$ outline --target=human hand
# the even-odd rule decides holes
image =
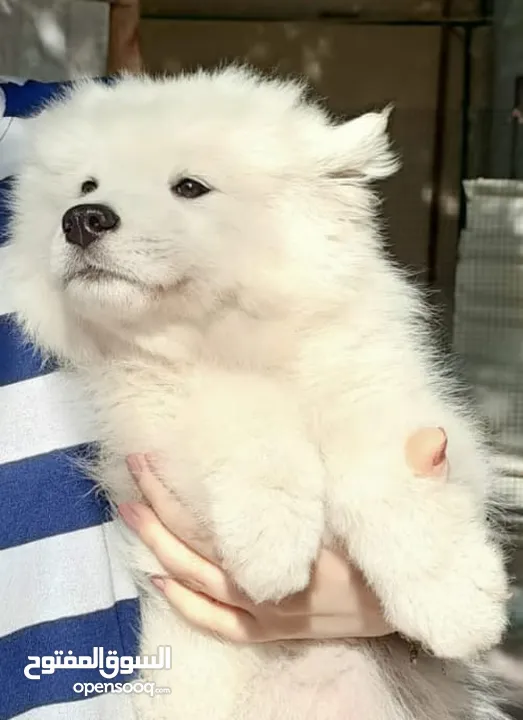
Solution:
[[[384,617],[378,600],[359,570],[350,564],[342,553],[325,547],[320,552],[308,588],[278,603],[254,604],[236,588],[233,582],[221,568],[214,551],[212,538],[178,502],[155,475],[153,464],[146,455],[129,456],[128,465],[132,475],[150,506],[140,503],[130,503],[120,506],[119,511],[123,519],[140,537],[156,556],[165,569],[165,576],[152,578],[152,582],[164,595],[170,605],[195,626],[234,642],[257,643],[294,639],[325,639],[381,636],[394,632]],[[447,470],[445,432],[438,428],[425,428],[410,437],[406,446],[407,460],[414,473],[421,477],[445,478]]]

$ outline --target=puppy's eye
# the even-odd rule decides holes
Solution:
[[[194,199],[202,196],[210,192],[211,189],[195,179],[187,178],[183,178],[171,187],[172,192],[180,197],[187,199]]]
[[[96,180],[92,179],[87,179],[89,180],[84,181],[81,186],[81,191],[82,195],[85,195],[90,193],[94,191],[98,188],[98,183]]]

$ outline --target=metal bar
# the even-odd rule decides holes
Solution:
[[[440,200],[442,185],[445,142],[445,129],[447,102],[448,75],[450,52],[450,26],[443,26],[441,30],[437,83],[435,129],[433,151],[433,165],[431,187],[432,193],[431,197],[429,223],[429,232],[427,256],[427,280],[429,284],[433,284],[437,275],[437,261],[440,220]],[[443,7],[443,15],[448,16],[451,12],[451,0],[444,0]]]
[[[494,4],[493,0],[479,0],[479,13],[481,17],[492,16],[494,13]]]
[[[141,20],[164,20],[202,22],[209,22],[213,21],[253,23],[318,22],[337,24],[390,26],[435,27],[482,27],[491,25],[493,19],[489,16],[476,19],[460,18],[448,19],[440,18],[421,20],[423,19],[409,19],[363,18],[356,16],[338,16],[321,14],[314,16],[298,17],[294,16],[270,17],[254,17],[214,15],[205,16],[188,14],[164,13],[155,14],[146,12],[141,14]]]
[[[472,32],[470,28],[464,28],[464,47],[463,70],[463,88],[462,107],[461,130],[461,162],[460,177],[461,181],[468,178],[469,172],[470,142],[469,134],[470,132],[470,115],[472,71]],[[461,183],[460,194],[459,225],[460,231],[466,226],[466,197],[462,181]]]
[[[514,105],[512,113],[511,128],[510,166],[509,175],[510,179],[516,179],[518,176],[518,154],[519,146],[520,126],[523,122],[523,76],[518,76],[515,78],[514,97]]]

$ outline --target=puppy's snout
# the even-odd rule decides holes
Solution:
[[[81,204],[73,207],[66,211],[62,219],[62,228],[66,241],[85,249],[94,242],[102,238],[107,232],[116,230],[120,223],[120,217],[109,206],[101,204]]]

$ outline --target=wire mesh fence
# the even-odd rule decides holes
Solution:
[[[465,181],[467,207],[466,224],[460,239],[455,291],[454,332],[454,348],[461,357],[467,378],[475,393],[481,409],[490,428],[500,470],[500,488],[507,499],[523,511],[523,182],[515,180],[479,180]]]

